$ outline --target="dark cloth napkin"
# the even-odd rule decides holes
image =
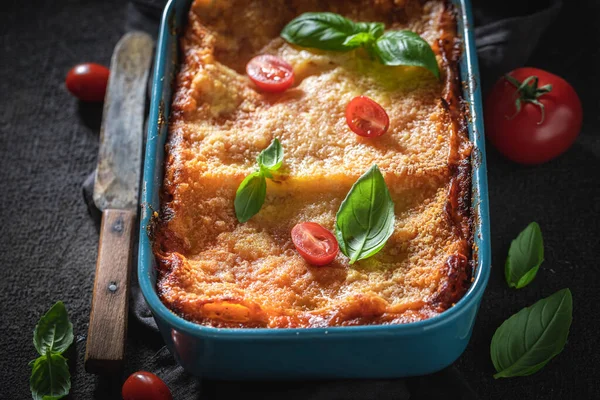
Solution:
[[[225,399],[259,395],[263,399],[281,399],[283,395],[288,399],[326,400],[345,399],[373,399],[418,400],[423,399],[469,400],[478,398],[457,369],[451,366],[437,373],[425,376],[403,379],[320,381],[316,382],[230,382],[202,380],[187,374],[176,362],[162,342],[160,334],[134,277],[132,281],[131,313],[137,321],[136,329],[140,330],[139,335],[156,335],[157,351],[153,357],[142,362],[140,368],[155,373],[163,379],[171,389],[174,399],[182,400],[197,399]],[[494,2],[473,0],[476,41],[480,67],[482,88],[484,95],[498,77],[514,68],[524,66],[543,32],[558,14],[562,5],[561,0],[515,1]],[[131,0],[128,5],[126,31],[143,30],[156,37],[165,0]],[[92,172],[83,184],[83,195],[91,217],[100,226],[101,214],[94,204],[92,197],[94,177]]]

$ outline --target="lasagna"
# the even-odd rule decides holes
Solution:
[[[406,323],[430,318],[452,307],[467,291],[472,277],[471,144],[468,138],[458,71],[459,41],[456,36],[456,19],[451,5],[442,0],[366,0],[348,1],[284,0],[195,0],[180,38],[180,64],[175,77],[167,141],[160,209],[152,227],[153,250],[158,264],[157,292],[163,303],[176,314],[201,325],[234,328],[299,328]],[[395,218],[392,234],[377,255],[352,263],[341,252],[326,266],[312,266],[295,249],[290,233],[297,223],[312,221],[333,232],[337,210],[356,180],[375,163],[381,170],[393,201]],[[279,35],[287,23],[304,12],[334,12],[354,21],[384,22],[386,30],[414,30],[431,46],[439,66],[440,80],[423,67],[387,66],[352,51],[338,52],[305,48],[287,42]],[[233,206],[237,188],[247,175],[255,171],[257,157],[276,137],[286,153],[283,165],[274,179],[267,179],[267,194],[260,211],[245,223],[239,223]],[[244,68],[250,59],[261,54],[276,55],[293,67],[294,84],[282,93],[261,92],[248,77]],[[383,107],[389,116],[389,130],[378,138],[365,138],[352,133],[345,119],[346,105],[357,96],[367,96]]]

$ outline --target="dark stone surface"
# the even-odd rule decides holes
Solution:
[[[27,363],[36,356],[31,339],[36,321],[58,299],[65,301],[74,325],[77,344],[72,355],[73,378],[72,399],[118,399],[122,378],[145,365],[161,346],[154,336],[143,335],[133,318],[130,322],[126,367],[121,376],[109,381],[84,373],[83,362],[97,247],[98,234],[82,200],[81,184],[95,166],[101,106],[80,104],[64,89],[64,78],[71,65],[85,60],[108,65],[113,47],[124,32],[126,3],[119,0],[64,0],[53,2],[3,1],[0,55],[0,222],[0,295],[2,312],[0,322],[2,399],[30,399],[28,384],[30,369]],[[493,270],[469,347],[455,365],[482,399],[600,399],[598,332],[600,317],[597,307],[600,288],[598,257],[600,246],[600,173],[600,141],[596,74],[600,67],[600,4],[592,0],[566,3],[559,18],[544,35],[528,65],[545,68],[568,79],[580,94],[584,107],[584,125],[580,137],[566,155],[539,167],[522,167],[506,161],[488,146],[489,176],[492,223]],[[495,381],[488,348],[494,330],[512,313],[564,287],[570,287],[574,297],[574,320],[566,350],[534,376]],[[540,222],[546,245],[546,259],[534,283],[519,291],[508,289],[503,279],[503,264],[511,239],[532,220]],[[224,393],[207,384],[204,399]]]

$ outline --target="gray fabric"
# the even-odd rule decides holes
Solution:
[[[536,46],[541,35],[558,14],[562,5],[561,0],[549,1],[547,6],[530,15],[520,16],[494,21],[475,28],[477,50],[482,77],[482,89],[485,94],[493,83],[493,79],[515,68],[524,66]]]
[[[145,361],[143,369],[155,372],[169,385],[176,400],[196,399],[201,392],[203,399],[224,399],[245,397],[250,393],[259,395],[265,399],[279,399],[284,396],[289,399],[350,399],[376,398],[381,399],[455,399],[460,400],[477,399],[476,395],[458,371],[452,366],[436,374],[417,378],[390,380],[271,383],[246,383],[202,381],[188,375],[176,363],[164,345],[153,357]],[[525,64],[545,29],[557,15],[562,5],[561,0],[549,0],[541,4],[541,8],[530,14],[498,19],[486,12],[485,6],[481,4],[475,11],[479,18],[489,23],[475,28],[476,41],[482,78],[482,87],[484,94],[500,75]],[[154,35],[158,32],[158,23],[164,2],[160,0],[134,0],[128,6],[126,30],[143,30]],[[137,285],[137,280],[133,279],[131,306],[132,315],[147,335],[155,335],[160,342],[160,336],[154,320]],[[93,183],[93,173],[84,182],[83,194],[91,216],[99,224],[100,215],[91,198]]]

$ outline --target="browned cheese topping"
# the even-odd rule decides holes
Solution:
[[[402,323],[429,318],[451,307],[467,290],[471,276],[470,143],[467,139],[458,78],[456,29],[454,11],[443,1],[380,0],[368,1],[285,1],[281,0],[223,1],[195,0],[181,39],[182,60],[176,77],[169,129],[160,219],[154,230],[154,251],[159,263],[158,294],[166,306],[184,318],[205,325],[221,327],[302,327]],[[375,163],[381,169],[395,205],[395,231],[377,255],[351,264],[341,252],[329,266],[311,267],[295,250],[289,231],[299,222],[313,221],[333,232],[336,212],[353,183]],[[286,23],[305,11],[333,11],[356,21],[382,21],[387,29],[409,29],[418,33],[434,48],[441,71],[441,81],[423,68],[385,66],[357,51],[337,52],[306,49],[287,44],[279,35]],[[275,138],[279,139],[285,152],[284,163],[275,180],[267,180],[267,197],[261,211],[244,224],[237,221],[233,205],[236,189],[244,177],[255,170],[257,155]],[[295,84],[283,93],[261,93],[245,74],[245,64],[256,54],[274,54],[294,66]],[[344,113],[349,101],[362,94],[378,102],[391,118],[388,133],[378,138],[363,138],[349,130]]]

